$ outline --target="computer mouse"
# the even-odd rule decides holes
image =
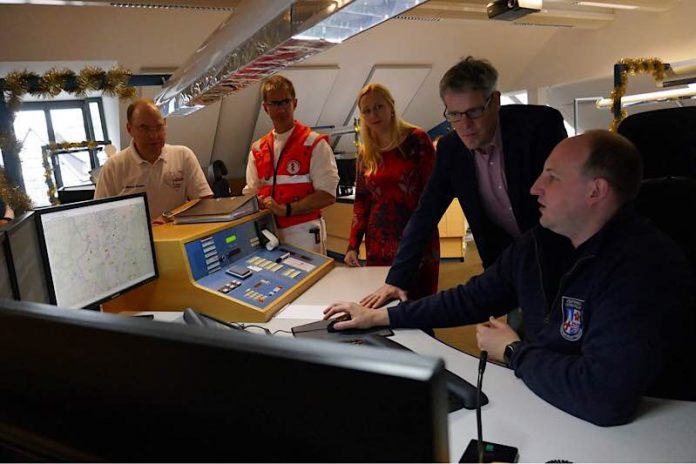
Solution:
[[[335,329],[334,326],[336,323],[349,320],[351,319],[350,315],[346,314],[343,315],[338,317],[334,319],[330,320],[327,326],[327,331],[331,333],[335,332],[339,332],[339,330]]]

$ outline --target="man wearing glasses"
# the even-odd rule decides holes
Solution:
[[[166,122],[154,102],[149,99],[138,99],[127,108],[127,129],[132,138],[129,146],[108,159],[100,171],[94,198],[101,198],[142,192],[146,192],[150,217],[155,224],[163,223],[162,213],[173,209],[192,199],[201,198],[211,198],[213,194],[194,153],[187,147],[166,144]]]
[[[469,223],[484,267],[489,267],[506,247],[518,236],[538,223],[539,215],[537,201],[528,191],[541,172],[545,161],[553,148],[567,136],[562,117],[558,111],[549,107],[532,105],[512,105],[500,107],[500,93],[496,89],[498,72],[488,61],[476,59],[470,56],[449,69],[440,81],[440,95],[445,107],[444,115],[455,131],[441,138],[437,146],[436,162],[432,175],[416,209],[405,229],[398,253],[388,275],[384,286],[361,300],[361,304],[374,309],[393,299],[407,300],[406,288],[415,274],[422,249],[453,199],[457,197]]]
[[[320,210],[334,203],[339,177],[335,158],[326,136],[317,133],[293,118],[297,104],[294,87],[291,81],[281,75],[274,75],[262,83],[263,108],[272,121],[273,130],[254,143],[251,148],[246,171],[246,185],[243,190],[243,194],[257,194],[261,205],[274,214],[281,241],[325,255],[326,228]]]

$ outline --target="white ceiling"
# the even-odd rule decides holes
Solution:
[[[620,58],[657,56],[670,63],[696,59],[696,35],[692,33],[696,7],[695,0],[615,0],[611,1],[638,4],[649,9],[633,11],[579,7],[571,0],[545,0],[544,5],[549,12],[572,11],[571,16],[607,15],[611,18],[591,27],[557,27],[522,25],[501,21],[463,19],[465,8],[483,8],[486,0],[432,0],[426,4],[408,13],[407,18],[391,20],[306,61],[303,65],[335,68],[326,100],[310,102],[312,107],[321,107],[318,124],[341,126],[352,113],[356,94],[376,66],[428,66],[430,70],[403,111],[406,119],[427,129],[441,122],[442,107],[436,90],[440,77],[456,61],[469,54],[490,59],[500,72],[500,88],[504,91],[529,89],[531,102],[551,102],[572,120],[572,97],[595,95],[601,87],[605,96],[610,91],[612,66]],[[178,68],[229,15],[229,11],[178,9],[166,10],[104,7],[104,0],[101,7],[38,6],[34,5],[0,5],[0,71],[3,63],[37,61],[51,63],[66,61],[114,61],[136,73],[155,68],[172,70]],[[211,159],[224,159],[233,173],[242,175],[247,152],[258,116],[258,87],[254,86],[225,98],[223,102],[184,119],[190,127],[185,137],[212,137],[214,142],[178,141],[201,147],[199,157],[204,165]],[[309,89],[305,100],[319,100],[309,78],[298,77],[297,87]],[[168,4],[186,4],[191,0],[173,0]],[[219,0],[219,4],[235,5],[236,1]],[[582,82],[593,83],[586,92]],[[562,89],[572,83],[572,93]],[[197,4],[208,4],[214,1],[199,0]],[[124,131],[122,145],[128,141]]]

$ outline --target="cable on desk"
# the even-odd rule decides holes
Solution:
[[[267,335],[272,335],[272,334],[269,329],[266,328],[258,325],[249,324],[245,324],[239,323],[238,325],[240,326],[242,330],[247,331],[248,328],[254,328],[263,330],[263,332]]]
[[[273,332],[272,331],[272,335],[274,335],[278,333],[284,333],[293,335],[291,331],[281,330],[279,329]]]

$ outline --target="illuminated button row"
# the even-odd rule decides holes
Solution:
[[[272,272],[276,272],[284,267],[283,265],[257,256],[255,256],[247,260],[247,263],[262,268],[264,268]]]
[[[220,292],[226,294],[242,285],[241,284],[241,282],[235,279],[231,280],[222,287],[217,290]]]
[[[267,295],[265,295],[250,288],[245,291],[245,297],[252,299],[261,303],[264,303],[267,297],[272,297],[283,290],[282,286],[279,285],[274,287],[271,291],[269,291]]]
[[[208,237],[201,240],[201,244],[203,249],[204,257],[208,274],[211,274],[220,270],[219,260],[217,251],[213,237]]]
[[[297,270],[291,269],[287,269],[282,273],[283,275],[292,279],[296,278],[301,272]]]
[[[257,301],[261,303],[264,303],[266,296],[251,289],[247,289],[245,292],[245,296],[250,299]]]

